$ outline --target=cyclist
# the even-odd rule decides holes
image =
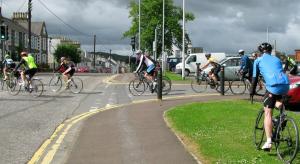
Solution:
[[[22,65],[25,66],[25,70],[22,70],[21,73],[21,77],[22,81],[21,85],[24,86],[25,86],[25,80],[29,80],[27,82],[30,84],[31,82],[32,77],[36,74],[37,70],[37,66],[32,55],[27,53],[28,52],[23,51],[20,55],[21,56],[21,60],[19,64],[18,64],[14,70],[14,72],[19,69]],[[29,79],[26,79],[26,75],[30,76],[29,77]],[[30,86],[32,85],[28,85]]]
[[[207,57],[208,63],[206,64],[201,68],[200,69],[200,70],[204,70],[206,68],[210,65],[213,67],[209,73],[209,78],[212,79],[212,85],[216,84],[218,82],[219,78],[218,74],[221,70],[221,65],[219,64],[218,63],[216,59],[212,57],[210,53],[206,53],[205,55],[206,59]]]
[[[4,79],[3,79],[4,81],[8,79],[8,77],[7,73],[9,70],[10,69],[14,69],[16,65],[15,65],[14,61],[10,58],[10,55],[6,54],[3,63],[2,61],[3,69]]]
[[[250,60],[248,56],[243,53],[245,53],[244,50],[240,49],[242,50],[239,50],[238,52],[241,58],[240,62],[241,66],[240,67],[239,72],[242,76],[242,79],[248,78],[246,79],[251,80],[252,72],[252,65]]]
[[[252,97],[255,93],[256,85],[257,85],[258,79],[259,74],[261,74],[265,80],[266,92],[264,99],[264,126],[266,134],[267,140],[262,147],[263,150],[270,151],[272,144],[272,110],[275,106],[279,109],[282,105],[282,101],[283,95],[287,94],[289,87],[289,83],[288,76],[284,73],[282,65],[280,59],[276,57],[271,55],[272,50],[272,46],[268,43],[263,43],[258,46],[258,50],[262,53],[262,56],[255,60],[253,70],[253,76],[251,89],[250,94]]]
[[[297,72],[298,67],[297,69],[297,64],[295,60],[287,56],[286,59],[285,65],[284,67],[284,71],[285,71],[289,70],[289,74],[292,75],[297,75],[298,71]]]
[[[133,73],[137,73],[142,71],[143,69],[144,64],[147,67],[146,72],[144,75],[146,79],[147,79],[152,82],[152,91],[153,93],[156,83],[154,80],[155,65],[155,61],[152,60],[150,56],[143,54],[144,53],[140,50],[137,50],[136,53],[137,57],[137,61],[139,61],[139,64],[135,72]]]
[[[65,81],[66,87],[65,85],[66,89],[67,89],[71,80],[71,77],[74,75],[75,71],[75,64],[71,61],[67,60],[67,58],[65,57],[61,57],[60,62],[61,62],[60,66],[56,69],[55,68],[56,73],[57,71],[61,73],[62,73],[63,77],[63,80]]]

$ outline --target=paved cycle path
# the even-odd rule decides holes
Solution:
[[[74,164],[85,163],[117,164],[121,163],[126,164],[141,164],[145,163],[154,164],[181,164],[198,163],[184,147],[177,138],[171,131],[164,122],[163,113],[170,108],[180,104],[203,101],[229,99],[241,99],[241,96],[211,96],[207,95],[197,97],[165,100],[161,102],[156,101],[139,104],[134,104],[99,113],[93,116],[85,121],[70,154],[69,155],[66,163]]]

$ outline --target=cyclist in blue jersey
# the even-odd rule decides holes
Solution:
[[[282,105],[282,99],[283,95],[286,95],[289,89],[289,81],[288,77],[284,72],[280,59],[276,57],[271,55],[272,50],[272,46],[268,43],[263,43],[257,48],[262,54],[262,56],[256,59],[253,66],[253,74],[252,85],[250,94],[252,97],[255,93],[256,86],[258,81],[259,74],[261,74],[265,80],[266,92],[264,99],[264,126],[266,134],[267,140],[261,148],[266,151],[270,151],[272,144],[272,110],[275,106],[279,109]]]
[[[241,65],[239,71],[239,72],[242,76],[242,79],[248,78],[246,79],[251,80],[252,74],[252,65],[250,60],[248,56],[244,54],[244,50],[239,50],[239,54],[241,57],[240,63]]]

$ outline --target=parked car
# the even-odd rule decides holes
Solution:
[[[240,61],[241,57],[228,57],[224,59],[219,62],[219,64],[225,66],[225,71],[224,69],[225,75],[224,73],[225,79],[226,80],[239,80],[239,77],[236,76],[235,72],[239,70],[240,68]],[[210,66],[202,71],[204,71],[204,72],[208,73],[212,68],[212,66]],[[220,74],[219,75],[220,77]]]
[[[82,73],[89,72],[89,67],[83,66],[79,67],[78,66],[77,71],[78,73]]]
[[[176,69],[176,65],[182,61],[182,58],[178,58],[172,57],[174,58],[168,58],[167,60],[168,66],[168,70],[174,72],[175,72]]]
[[[288,93],[288,95],[290,98],[289,100],[289,104],[300,105],[300,76],[289,76],[290,82],[290,89]]]
[[[207,60],[205,56],[205,53],[194,53],[196,54],[191,54],[186,58],[185,63],[185,75],[188,76],[189,76],[190,73],[195,73],[196,71],[196,63],[200,63],[201,65],[202,66],[206,64],[207,62]],[[212,57],[213,57],[218,61],[220,61],[226,57],[226,54],[224,53],[211,53]],[[181,63],[176,64],[176,73],[181,74],[183,65],[182,61]]]

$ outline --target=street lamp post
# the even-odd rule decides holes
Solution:
[[[140,51],[141,47],[141,0],[139,0],[139,43],[138,48]]]
[[[183,29],[182,34],[183,32],[182,43],[182,80],[186,79],[185,78],[185,0],[183,0],[183,22],[182,26],[183,24]]]
[[[164,74],[165,70],[165,0],[163,0],[163,18],[162,33],[162,71]]]

